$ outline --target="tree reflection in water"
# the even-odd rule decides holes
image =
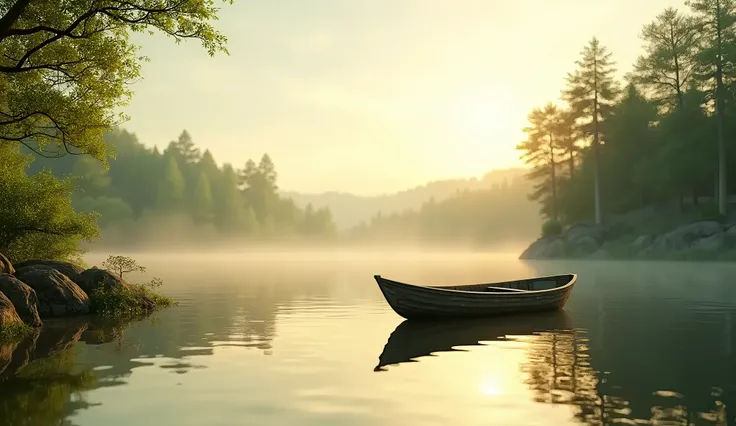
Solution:
[[[705,413],[688,408],[683,396],[674,392],[655,391],[643,396],[636,375],[631,374],[632,365],[619,365],[615,371],[602,373],[594,368],[586,330],[572,327],[568,316],[562,312],[537,315],[491,319],[430,321],[403,321],[391,334],[380,356],[375,371],[386,371],[387,366],[410,362],[421,362],[425,356],[441,356],[442,352],[456,351],[458,346],[465,350],[482,342],[512,340],[526,343],[526,355],[521,367],[525,382],[532,392],[534,402],[573,406],[575,419],[585,424],[596,425],[621,424],[666,424],[670,425],[727,424],[725,406],[717,389],[711,394],[713,408]],[[635,412],[631,407],[630,398],[636,399],[639,407],[646,405],[649,412]],[[611,380],[627,380],[623,385],[612,385]],[[703,406],[700,398],[694,405]],[[640,375],[648,375],[645,370]]]
[[[116,342],[119,348],[124,343],[123,331],[130,323],[144,318],[140,317],[109,319],[94,317],[81,317],[59,320],[46,320],[44,326],[22,341],[12,345],[0,346],[0,417],[4,426],[31,425],[67,424],[64,419],[75,411],[93,406],[84,399],[84,392],[96,388],[121,384],[119,377],[130,373],[130,364],[124,372],[113,373],[109,371],[99,372],[88,366],[80,366],[77,343],[82,342],[92,345]]]

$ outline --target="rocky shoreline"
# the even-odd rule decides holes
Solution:
[[[4,255],[0,254],[0,334],[21,328],[40,328],[43,324],[43,320],[49,318],[70,317],[101,313],[104,307],[119,300],[124,301],[124,306],[120,306],[121,310],[140,312],[151,312],[167,300],[141,287],[141,285],[128,283],[111,271],[94,267],[87,269],[69,262],[45,260],[28,260],[13,265]]]
[[[633,233],[620,230],[613,226],[601,226],[582,223],[571,226],[558,235],[541,238],[534,242],[520,255],[519,259],[592,259],[603,260],[607,259],[674,260],[706,260],[721,261],[736,260],[736,225],[709,220],[702,220],[680,225],[666,232],[654,233]]]

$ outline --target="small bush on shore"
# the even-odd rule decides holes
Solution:
[[[92,312],[102,316],[135,316],[151,312],[171,306],[175,304],[173,300],[158,293],[157,289],[163,285],[163,281],[159,278],[154,277],[149,282],[137,284],[128,284],[112,286],[101,285],[89,295]],[[122,256],[110,256],[102,265],[121,276],[123,272],[145,271],[145,267],[139,266],[133,259]]]
[[[0,345],[14,344],[20,341],[32,332],[33,328],[28,325],[22,323],[5,326],[0,329]]]
[[[550,237],[557,236],[561,235],[562,231],[562,224],[556,220],[552,219],[543,223],[542,228],[542,237]]]
[[[154,290],[162,284],[160,279],[154,278],[151,282],[142,284],[128,284],[126,287],[120,286],[109,288],[101,287],[95,290],[90,296],[90,302],[92,310],[99,315],[104,316],[114,316],[137,315],[165,308],[174,305],[173,299],[162,295]]]

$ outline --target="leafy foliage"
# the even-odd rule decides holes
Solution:
[[[0,346],[5,345],[9,345],[14,344],[20,341],[27,336],[32,332],[32,327],[26,324],[22,323],[18,323],[16,324],[11,324],[0,328]]]
[[[619,83],[614,80],[612,56],[595,37],[584,49],[576,71],[568,75],[567,84],[562,97],[574,119],[574,132],[558,128],[549,139],[561,140],[569,134],[578,148],[576,155],[563,149],[555,164],[575,158],[566,179],[557,179],[557,197],[540,197],[538,193],[530,194],[542,203],[541,210],[546,217],[553,218],[555,210],[564,225],[582,221],[601,221],[603,214],[619,214],[654,206],[698,216],[699,210],[712,212],[703,216],[725,221],[728,190],[736,177],[727,175],[728,167],[736,166],[736,156],[726,143],[736,131],[733,95],[736,91],[736,0],[694,0],[688,1],[692,14],[668,8],[643,28],[641,35],[645,51],[636,61],[623,91],[618,91]],[[550,160],[532,162],[533,168],[529,175],[539,188],[550,188]],[[518,147],[526,158],[549,158],[548,146],[526,144]],[[530,127],[538,126],[534,116],[530,115]]]
[[[56,156],[71,152],[85,152],[106,162],[109,154],[103,139],[104,131],[115,126],[122,117],[115,112],[120,106],[125,105],[131,94],[129,85],[139,77],[141,59],[137,55],[138,47],[129,42],[129,32],[158,31],[179,41],[183,39],[198,39],[210,55],[225,49],[226,38],[209,23],[217,18],[218,9],[213,0],[102,0],[93,2],[78,0],[17,0],[0,7],[0,51],[4,52],[0,60],[0,143],[22,143],[45,155]]]
[[[73,190],[74,181],[70,178],[57,179],[51,172],[45,170],[30,176],[24,171],[33,158],[19,153],[17,146],[0,144],[0,219],[0,252],[4,253],[13,263],[33,258],[38,259],[75,260],[82,252],[79,248],[80,241],[93,239],[99,233],[95,221],[97,215],[93,213],[77,213],[73,208],[70,197]]]
[[[120,255],[111,255],[102,263],[103,267],[114,272],[122,279],[124,273],[135,272],[145,272],[146,268],[137,264],[137,262],[132,258]]]
[[[550,237],[559,236],[562,232],[563,226],[558,220],[552,219],[551,220],[545,221],[542,226],[542,231],[541,233],[542,237]]]
[[[92,311],[101,316],[108,317],[135,317],[156,310],[168,307],[174,304],[173,300],[158,293],[158,289],[164,284],[160,278],[153,277],[148,283],[125,283],[121,285],[107,286],[101,285],[90,294],[90,306]],[[140,265],[132,258],[119,255],[111,255],[102,263],[103,267],[115,273],[122,279],[123,273],[130,272],[145,272],[146,268]]]
[[[130,284],[126,287],[117,286],[108,288],[102,287],[97,288],[90,296],[90,305],[92,310],[98,315],[105,317],[124,317],[135,316],[150,312],[149,306],[156,310],[165,308],[173,305],[174,301],[172,299],[162,295],[154,290],[160,286],[160,281],[155,279],[152,282],[143,284]]]
[[[29,170],[34,176],[47,168],[60,178],[69,174],[84,173],[76,176],[79,189],[72,193],[73,206],[87,214],[98,213],[103,244],[114,245],[154,243],[158,241],[198,241],[213,239],[249,240],[300,237],[332,239],[338,234],[329,209],[308,207],[303,209],[278,194],[277,173],[273,160],[265,153],[258,163],[248,159],[243,170],[235,170],[231,164],[218,165],[210,152],[200,150],[186,130],[161,153],[143,146],[134,135],[123,130],[115,130],[107,133],[106,140],[118,153],[117,158],[110,160],[110,170],[89,167],[87,157],[73,156],[57,159],[38,158]]]

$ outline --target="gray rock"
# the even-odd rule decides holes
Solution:
[[[519,259],[545,259],[559,257],[563,257],[565,250],[565,243],[560,237],[546,237],[545,238],[541,238],[534,242],[520,255]]]
[[[701,221],[679,227],[672,231],[659,237],[654,243],[654,247],[658,250],[680,250],[688,248],[696,241],[717,234],[721,233],[726,229],[723,225],[715,221]]]
[[[568,250],[572,255],[577,256],[587,256],[595,252],[600,248],[602,244],[601,240],[597,239],[590,235],[583,235],[568,243]]]
[[[1,253],[0,254],[0,273],[11,274],[11,275],[15,273],[15,271],[14,267],[8,258]]]
[[[123,287],[121,288],[129,288],[128,284],[116,274],[106,270],[93,267],[82,272],[75,281],[78,286],[89,295],[99,288],[102,287],[106,289]]]
[[[28,260],[16,264],[15,267],[16,270],[30,266],[44,266],[52,268],[63,274],[73,281],[76,281],[78,275],[84,271],[82,267],[69,262],[46,260]]]
[[[22,324],[23,322],[19,316],[12,303],[4,294],[0,293],[0,328],[12,325],[18,324]]]
[[[650,235],[641,235],[633,242],[633,246],[639,249],[644,249],[652,245],[653,241],[654,243],[654,238]]]
[[[592,239],[600,242],[604,239],[605,233],[605,229],[604,227],[592,224],[578,223],[569,227],[563,234],[566,241],[575,244],[579,240],[588,240]]]
[[[609,255],[608,251],[604,248],[600,248],[590,254],[589,258],[595,260],[601,260],[608,259]]]
[[[711,251],[716,251],[725,248],[726,244],[726,235],[725,231],[720,233],[716,234],[697,240],[693,243],[693,247],[700,250]]]
[[[38,311],[38,301],[36,293],[33,289],[13,276],[6,274],[0,274],[0,293],[3,293],[12,303],[16,311],[22,320],[27,324],[34,327],[40,327],[42,324]]]
[[[38,265],[40,266],[27,266],[17,271],[16,277],[35,290],[38,298],[38,310],[41,317],[53,317],[85,314],[89,313],[89,298],[85,292],[65,275],[51,267]]]
[[[731,225],[726,231],[726,236],[729,240],[733,240],[736,241],[736,225]]]

